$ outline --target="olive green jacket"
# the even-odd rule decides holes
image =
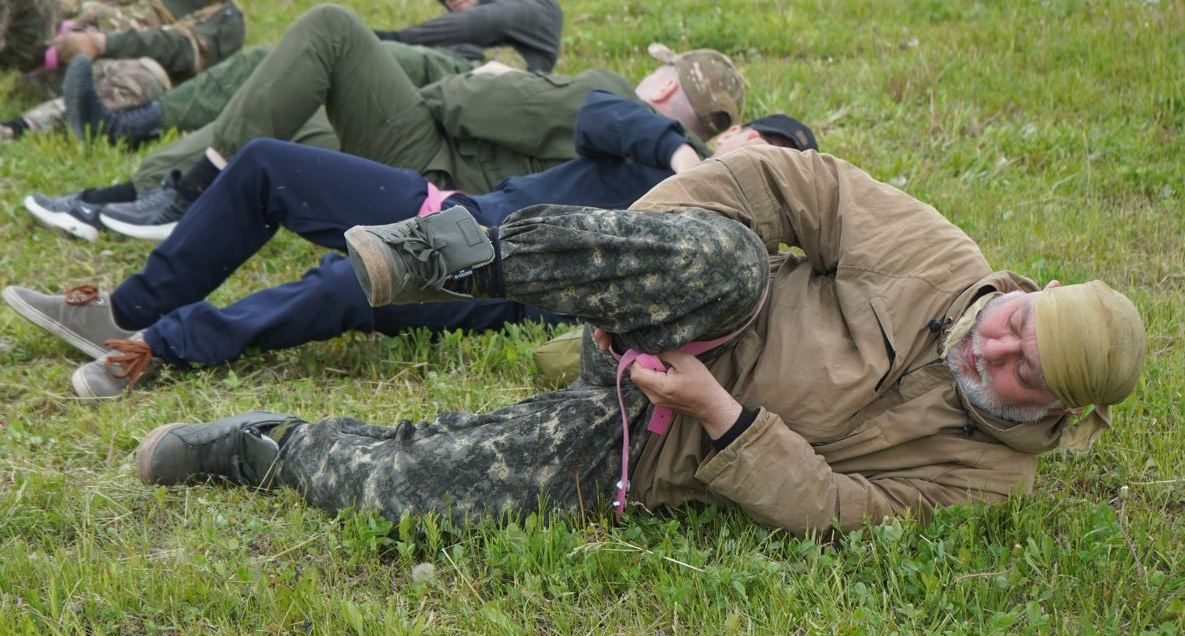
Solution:
[[[634,204],[633,209],[672,211],[689,208],[708,209],[745,223],[762,237],[771,255],[771,292],[755,323],[709,369],[742,405],[760,409],[756,422],[720,453],[714,452],[698,421],[678,416],[666,436],[648,438],[633,471],[631,495],[649,507],[699,501],[736,504],[757,521],[801,534],[814,530],[846,529],[910,511],[925,518],[935,505],[998,501],[1033,486],[1037,453],[1056,446],[1065,417],[1019,425],[992,418],[968,406],[937,352],[944,328],[985,292],[1037,289],[1033,282],[1009,272],[993,272],[975,242],[937,211],[843,161],[827,155],[764,146],[734,152],[668,179]],[[782,243],[802,249],[804,256],[776,255]]]
[[[421,89],[421,93],[446,141],[424,173],[441,172],[451,175],[450,184],[465,184],[463,189],[475,193],[492,191],[504,178],[535,173],[576,157],[574,140],[576,116],[588,93],[593,90],[603,90],[622,97],[636,99],[633,86],[625,79],[608,71],[592,70],[571,76],[512,71],[501,75],[469,73],[449,77]]]

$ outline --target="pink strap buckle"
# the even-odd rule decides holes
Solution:
[[[616,389],[622,420],[622,441],[621,476],[617,488],[614,505],[615,520],[619,520],[625,509],[629,487],[629,458],[630,452],[629,421],[621,385],[623,374],[634,362],[653,371],[666,372],[666,365],[656,356],[631,349],[620,355],[614,351],[610,351],[618,360],[616,375]],[[745,324],[727,335],[710,340],[692,342],[682,346],[679,350],[694,355],[699,355],[734,339],[754,323],[765,303],[769,290],[768,285],[764,290],[756,308]],[[647,430],[657,435],[666,435],[674,416],[673,409],[655,406],[647,425]]]

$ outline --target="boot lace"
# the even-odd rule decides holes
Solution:
[[[118,352],[107,355],[104,360],[104,364],[110,374],[116,378],[128,380],[128,388],[134,387],[140,380],[147,370],[153,358],[151,347],[145,341],[137,339],[107,339],[103,345]]]
[[[99,292],[96,286],[87,284],[75,287],[66,291],[64,294],[66,303],[75,306],[83,306],[100,298]]]
[[[413,223],[406,227],[406,234],[399,234],[383,233],[379,236],[389,245],[393,247],[399,246],[403,253],[415,260],[409,263],[425,281],[423,288],[438,288],[443,286],[448,274],[441,251],[442,246],[422,229],[419,223]]]

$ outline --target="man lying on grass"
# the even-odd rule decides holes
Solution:
[[[993,272],[975,242],[931,208],[832,156],[757,145],[708,161],[661,183],[625,212],[548,204],[517,211],[500,226],[484,228],[461,207],[387,226],[352,228],[346,236],[354,268],[371,303],[505,298],[581,318],[601,331],[587,343],[581,382],[487,414],[445,413],[427,422],[377,426],[342,417],[311,424],[292,416],[253,412],[207,424],[169,424],[153,430],[139,446],[136,469],[144,483],[179,484],[214,476],[254,487],[292,486],[314,504],[331,511],[347,506],[376,509],[389,518],[430,509],[457,516],[535,509],[539,502],[569,510],[614,494],[620,512],[626,495],[650,508],[696,501],[738,506],[757,521],[800,533],[833,527],[846,529],[910,511],[925,518],[935,505],[998,501],[1032,487],[1039,453],[1055,448],[1084,449],[1110,422],[1110,409],[1134,389],[1145,354],[1143,323],[1131,301],[1101,282],[1043,288],[1011,272]],[[593,340],[622,352],[631,380],[615,388],[612,367],[590,345]],[[781,243],[801,248],[804,257],[776,253]],[[647,356],[631,366],[637,352],[659,354],[666,369]],[[664,408],[677,413],[667,426]],[[1079,409],[1095,407],[1079,421]]]
[[[233,360],[249,347],[269,350],[327,339],[352,330],[396,335],[410,328],[486,330],[529,319],[551,321],[568,320],[507,299],[370,308],[344,256],[332,253],[299,280],[254,293],[226,308],[217,308],[203,300],[283,227],[321,246],[345,252],[344,232],[352,225],[388,223],[438,211],[445,205],[462,205],[487,225],[496,225],[514,210],[542,202],[623,207],[645,194],[653,185],[701,160],[683,126],[634,101],[597,91],[588,95],[577,117],[575,146],[582,157],[534,175],[506,179],[494,192],[481,195],[438,190],[421,175],[344,154],[272,140],[251,141],[178,223],[178,229],[151,253],[143,270],[126,280],[110,296],[87,284],[60,294],[46,294],[20,287],[6,287],[2,297],[15,312],[95,358],[75,371],[71,382],[79,395],[86,398],[116,398],[163,362],[183,370],[195,364],[210,366]],[[781,114],[733,127],[717,137],[717,153],[763,141],[815,149],[813,135],[806,126]]]

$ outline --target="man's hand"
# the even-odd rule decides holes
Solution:
[[[630,369],[631,379],[646,395],[654,405],[667,407],[695,418],[702,422],[705,429],[712,439],[716,439],[728,431],[741,414],[743,408],[715,379],[704,364],[693,356],[681,351],[672,351],[658,355],[668,368],[665,373],[648,370],[635,363]]]
[[[701,160],[698,154],[689,144],[682,144],[672,155],[670,162],[670,169],[677,174],[682,172],[700,163]]]
[[[445,5],[450,12],[457,12],[472,8],[478,4],[477,0],[444,0]]]
[[[51,45],[56,48],[59,63],[65,64],[78,55],[85,55],[92,59],[100,59],[105,51],[106,39],[106,34],[100,31],[92,29],[78,31],[71,31],[56,37],[51,41]]]

